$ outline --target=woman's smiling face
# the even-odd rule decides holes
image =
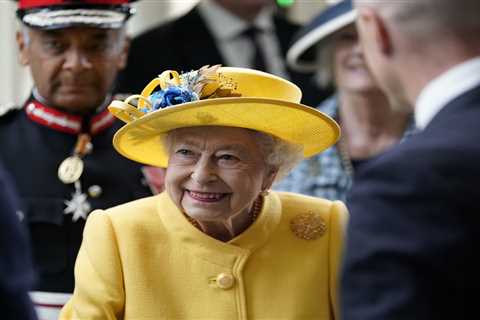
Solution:
[[[211,127],[196,127],[177,129],[169,133],[168,141],[169,155],[169,163],[166,171],[165,186],[168,193],[176,205],[185,213],[196,220],[205,221],[223,221],[240,213],[248,212],[261,191],[270,187],[273,181],[274,175],[265,162],[262,151],[255,141],[255,136],[253,131],[241,128],[209,126]]]

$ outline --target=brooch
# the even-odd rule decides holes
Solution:
[[[327,227],[325,222],[323,218],[318,214],[310,212],[299,214],[290,220],[290,228],[293,233],[298,237],[305,240],[313,240],[318,238],[325,234]]]

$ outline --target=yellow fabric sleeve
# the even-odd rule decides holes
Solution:
[[[83,240],[75,265],[75,289],[72,297],[62,310],[60,316],[60,320],[86,319],[93,320],[97,319],[99,320],[122,319],[125,297],[123,285],[123,278],[122,271],[116,238],[109,216],[104,211],[96,210],[89,215],[85,226]]]
[[[343,250],[345,234],[349,216],[346,206],[341,201],[334,201],[331,209],[330,228],[330,250],[329,255],[330,267],[330,292],[331,294],[330,298],[332,302],[332,309],[334,312],[334,319],[340,319],[339,310],[339,299],[338,301],[339,293],[339,273],[341,266],[341,262],[343,255]]]

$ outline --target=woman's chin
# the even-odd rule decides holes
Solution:
[[[209,199],[198,199],[186,192],[186,193],[182,200],[182,207],[185,213],[192,218],[196,220],[207,221],[212,221],[217,219],[226,214],[228,207],[226,203],[228,197],[221,197],[215,200]]]
[[[221,218],[224,212],[220,211],[208,210],[204,210],[196,208],[184,208],[185,212],[186,215],[195,220],[205,222],[212,222],[222,220]]]

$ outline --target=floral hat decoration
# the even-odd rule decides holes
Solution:
[[[172,70],[165,71],[146,85],[140,94],[130,96],[123,101],[117,100],[112,101],[109,107],[110,112],[127,124],[118,130],[113,139],[114,148],[124,156],[132,160],[149,165],[164,167],[168,166],[168,153],[162,142],[163,137],[170,131],[179,128],[201,126],[226,126],[246,128],[267,133],[303,147],[304,156],[308,157],[320,152],[331,146],[338,140],[340,132],[338,124],[332,119],[316,109],[300,104],[301,90],[291,82],[271,74],[251,69],[227,67],[215,65],[180,74]]]

